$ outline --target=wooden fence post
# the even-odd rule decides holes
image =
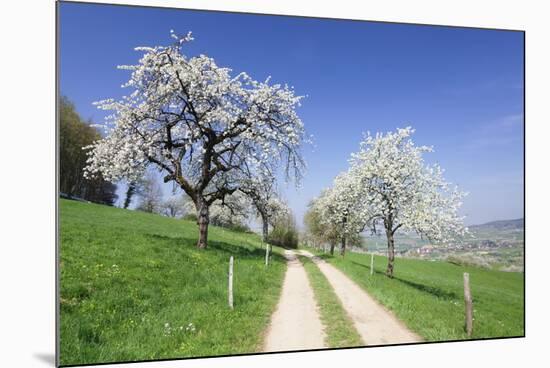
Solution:
[[[229,266],[229,271],[228,290],[228,300],[229,306],[232,310],[233,308],[233,260],[234,262],[233,256],[230,257]]]
[[[469,278],[469,274],[465,272],[463,276],[464,278],[464,290],[465,312],[465,327],[468,337],[471,337],[473,328],[473,307],[470,287]]]
[[[371,277],[374,273],[374,256],[372,252],[371,254],[370,271],[370,272]]]

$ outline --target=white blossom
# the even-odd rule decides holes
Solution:
[[[85,175],[89,177],[100,173],[107,180],[116,181],[123,179],[134,180],[142,176],[147,165],[155,165],[165,173],[164,182],[174,181],[190,196],[197,208],[201,223],[208,225],[208,206],[237,190],[250,173],[258,173],[268,167],[284,166],[287,179],[299,180],[305,167],[300,150],[301,144],[306,141],[303,124],[296,111],[302,97],[286,86],[255,81],[244,72],[232,77],[231,69],[219,67],[212,58],[202,55],[189,58],[180,51],[192,38],[190,33],[181,38],[171,30],[171,35],[177,42],[168,46],[142,47],[135,48],[144,54],[137,64],[118,68],[132,72],[129,81],[123,85],[132,92],[119,100],[105,99],[96,103],[99,109],[114,111],[105,119],[106,137],[87,147],[90,151]]]
[[[431,147],[415,145],[410,137],[414,131],[411,127],[385,134],[377,133],[374,137],[368,132],[361,143],[359,152],[352,154],[349,170],[337,176],[332,187],[325,190],[313,202],[312,208],[319,216],[321,222],[341,237],[344,247],[346,238],[370,228],[375,233],[383,229],[388,239],[388,275],[393,276],[394,234],[398,231],[415,232],[437,244],[446,244],[463,236],[469,232],[463,225],[464,218],[458,215],[458,211],[466,194],[443,179],[443,170],[437,165],[429,165],[424,163],[422,154],[434,151]]]
[[[423,154],[433,151],[432,147],[416,146],[410,138],[414,131],[411,127],[384,134],[379,133],[374,136],[367,134],[361,144],[360,151],[352,155],[350,162],[352,172],[357,181],[358,194],[366,204],[361,215],[364,221],[374,230],[378,227],[393,232],[399,229],[403,231],[414,231],[436,243],[447,243],[466,234],[467,230],[463,224],[464,217],[457,215],[465,194],[443,179],[443,171],[437,164],[429,165],[423,162]]]

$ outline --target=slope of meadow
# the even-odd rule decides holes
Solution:
[[[60,200],[61,365],[67,365],[119,361],[127,361],[258,352],[262,333],[267,325],[280,293],[285,267],[285,259],[275,252],[268,268],[264,265],[264,251],[258,235],[233,232],[211,226],[209,233],[209,249],[196,250],[197,227],[193,222],[98,205],[65,200]],[[228,262],[231,255],[235,256],[234,286],[235,310],[229,310],[227,303]]]

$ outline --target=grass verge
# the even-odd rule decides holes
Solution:
[[[320,317],[322,322],[325,327],[326,338],[328,346],[332,348],[345,347],[360,346],[364,345],[350,318],[345,311],[340,301],[326,278],[312,260],[304,256],[298,256],[304,266],[314,293],[320,312]]]

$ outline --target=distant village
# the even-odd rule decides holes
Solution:
[[[428,244],[420,247],[409,249],[402,251],[406,255],[428,255],[436,251],[440,253],[474,250],[492,250],[500,248],[514,248],[522,245],[522,241],[521,243],[509,240],[489,240],[485,239],[483,240],[452,244],[443,247],[441,246],[436,246]]]

